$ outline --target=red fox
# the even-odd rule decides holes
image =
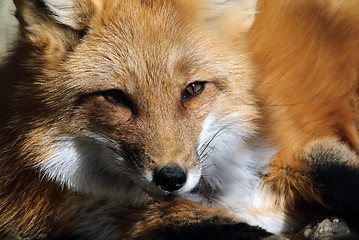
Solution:
[[[349,187],[344,189],[331,177],[335,168],[349,178],[341,180],[355,188],[358,177],[356,170],[356,102],[357,64],[355,16],[349,15],[357,5],[354,1],[328,4],[321,1],[302,1],[303,7],[281,1],[272,6],[267,0],[258,3],[254,0],[130,0],[15,0],[21,33],[17,45],[2,67],[0,97],[0,146],[0,237],[7,239],[280,239],[280,235],[311,221],[316,217],[303,214],[300,206],[309,211],[317,204],[326,209],[332,207],[349,220],[351,211],[358,212],[359,208],[351,200],[358,199]],[[334,35],[338,40],[329,42],[317,51],[300,47],[304,54],[314,54],[309,64],[323,71],[302,69],[303,73],[316,73],[321,87],[310,93],[311,83],[303,83],[296,73],[301,68],[289,67],[289,63],[296,64],[295,56],[302,64],[301,51],[291,52],[293,41],[276,51],[269,40],[278,39],[281,44],[292,31],[290,27],[299,27],[297,41],[302,44],[308,40],[320,46],[321,42],[304,31],[311,26],[315,31],[325,30],[326,19],[301,25],[301,12],[306,6],[309,11],[319,8],[335,20],[325,41]],[[336,100],[331,110],[320,96],[343,96],[343,101]],[[331,56],[316,59],[315,54],[323,54],[330,48],[341,57]],[[340,40],[346,53],[336,52]],[[328,69],[338,74],[333,76],[323,68],[329,62]],[[286,17],[296,13],[292,21]],[[266,24],[276,25],[273,31]],[[335,32],[344,27],[347,32]],[[321,121],[311,120],[316,115]],[[313,80],[310,74],[304,79]],[[288,26],[281,22],[288,19]],[[302,102],[310,104],[302,108]],[[318,94],[321,101],[315,101]]]

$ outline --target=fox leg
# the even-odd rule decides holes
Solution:
[[[148,207],[149,210],[145,213],[145,217],[142,222],[137,222],[135,225],[136,232],[131,230],[127,239],[157,239],[155,238],[176,240],[185,239],[271,239],[281,239],[257,227],[251,226],[245,223],[241,223],[222,212],[214,209],[208,208],[186,201],[179,200],[172,202],[159,202],[151,203]]]
[[[262,239],[268,240],[283,239],[279,237],[260,229],[238,221],[223,212],[211,208],[207,208],[184,200],[175,200],[171,201],[156,201],[148,203],[145,207],[137,208],[125,208],[117,206],[113,203],[109,203],[101,202],[102,206],[96,205],[81,210],[80,217],[72,221],[67,228],[59,230],[51,235],[48,239],[75,240],[81,239],[92,240],[100,240],[104,239],[109,240],[115,239],[132,240],[151,240],[155,239],[164,240],[189,240],[193,239],[200,240],[221,239],[256,240]]]

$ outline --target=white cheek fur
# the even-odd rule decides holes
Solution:
[[[200,144],[198,151],[201,158],[202,178],[206,186],[210,186],[212,192],[201,191],[205,194],[189,195],[188,199],[210,206],[225,209],[238,218],[245,221],[250,224],[262,227],[272,232],[280,233],[285,227],[285,220],[283,212],[273,208],[275,207],[277,199],[272,195],[264,190],[261,185],[261,175],[267,172],[267,168],[277,150],[271,147],[262,139],[257,136],[257,133],[247,126],[246,120],[237,114],[232,114],[221,118],[217,118],[211,115],[206,119],[200,140]]]
[[[200,145],[198,149],[200,157],[199,166],[188,170],[188,179],[184,187],[177,191],[178,195],[202,204],[225,209],[241,220],[253,225],[258,225],[272,232],[279,232],[283,230],[286,223],[282,211],[271,210],[278,199],[261,189],[261,180],[260,175],[267,171],[267,167],[276,151],[268,146],[263,140],[258,140],[258,137],[251,127],[246,127],[246,121],[236,114],[217,119],[211,115],[206,119],[200,138]],[[159,188],[152,183],[152,178],[149,173],[144,172],[143,176],[127,167],[122,158],[112,149],[107,146],[112,143],[100,137],[87,138],[83,137],[73,138],[60,138],[54,146],[56,153],[53,157],[40,165],[40,169],[51,179],[62,185],[79,192],[99,197],[108,197],[116,200],[119,205],[136,205],[141,204],[150,199],[148,193],[158,196],[164,194]],[[199,181],[204,181],[215,193],[203,191],[198,194],[190,192],[196,188]]]
[[[250,142],[255,133],[251,128],[245,126],[246,122],[243,120],[237,115],[230,115],[220,119],[216,119],[212,116],[210,116],[206,119],[203,130],[201,134],[199,152],[201,159],[202,172],[206,182],[216,189],[225,189],[234,182],[243,181],[253,177],[256,173],[268,163],[268,161],[263,161],[260,157],[259,159],[255,157],[256,152],[249,148]]]
[[[147,194],[156,196],[160,196],[165,194],[158,186],[153,183],[152,174],[146,170],[142,174],[127,165],[124,160],[115,151],[122,151],[117,146],[101,136],[91,136],[90,138],[84,137],[67,137],[61,138],[54,144],[55,152],[52,157],[40,165],[40,170],[49,178],[66,187],[78,192],[93,195],[97,197],[108,197],[119,201],[135,203],[141,203],[149,198]],[[191,191],[197,184],[201,175],[200,170],[197,166],[192,169],[189,169],[186,183],[181,189],[176,192],[177,195],[182,195]]]
[[[123,162],[123,159],[105,144],[98,143],[104,139],[101,139],[97,141],[92,139],[83,137],[73,138],[60,138],[54,146],[56,153],[49,159],[40,165],[40,170],[49,178],[60,184],[80,193],[89,194],[99,197],[108,197],[116,200],[124,204],[128,202],[133,203],[141,203],[148,198],[142,189],[136,185],[131,177],[131,172]]]

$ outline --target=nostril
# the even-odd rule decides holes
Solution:
[[[176,166],[166,166],[157,171],[154,172],[154,182],[164,190],[171,192],[172,192],[181,188],[182,188],[186,181],[187,177],[186,171],[180,167]]]

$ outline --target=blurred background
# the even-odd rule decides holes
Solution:
[[[17,20],[14,15],[15,8],[12,0],[0,0],[0,60],[5,56],[7,51],[10,49],[16,35],[17,24]]]

